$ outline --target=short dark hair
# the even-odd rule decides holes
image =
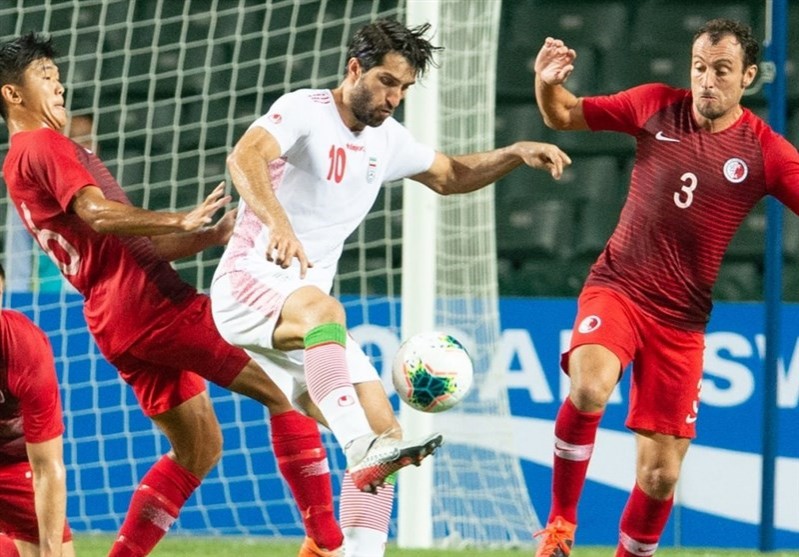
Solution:
[[[40,35],[32,31],[27,34],[0,44],[0,87],[9,84],[21,85],[26,68],[36,60],[45,59],[55,60],[57,53],[52,43],[52,39]],[[5,119],[7,115],[7,107],[0,96],[0,115]]]
[[[744,69],[757,63],[760,50],[760,44],[754,37],[750,26],[735,20],[724,18],[716,18],[708,21],[698,29],[694,36],[693,43],[702,35],[708,34],[711,44],[717,44],[724,36],[733,35],[741,46],[744,53]]]
[[[398,21],[391,19],[379,19],[357,30],[348,47],[347,54],[348,61],[352,58],[357,58],[365,72],[382,63],[385,55],[391,52],[396,52],[402,55],[416,71],[417,75],[421,77],[430,65],[434,65],[433,54],[443,48],[432,44],[424,36],[432,26],[428,22],[413,28],[408,28]]]

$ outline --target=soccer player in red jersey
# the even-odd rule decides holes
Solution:
[[[3,174],[12,200],[27,228],[69,281],[84,297],[85,318],[101,352],[133,389],[142,408],[168,438],[172,448],[146,473],[132,498],[126,518],[109,555],[113,557],[147,555],[166,532],[204,476],[216,465],[222,450],[222,434],[206,388],[205,379],[263,403],[270,412],[272,441],[280,470],[295,494],[315,555],[333,555],[344,539],[332,511],[332,488],[327,460],[316,422],[295,411],[283,393],[245,352],[226,343],[217,332],[211,315],[209,299],[182,280],[168,262],[228,241],[235,216],[231,211],[211,226],[212,215],[230,200],[220,184],[197,208],[186,212],[153,212],[132,206],[119,185],[97,156],[61,133],[68,119],[52,42],[32,33],[0,45],[0,112],[9,129],[11,144],[3,165]]]
[[[4,557],[74,557],[71,532],[66,520],[66,472],[63,457],[63,424],[59,389],[52,350],[45,334],[22,313],[0,308],[0,554]],[[5,273],[0,265],[0,298],[3,292]]]
[[[570,555],[577,521],[576,511],[601,416],[624,368],[634,361],[627,427],[634,431],[637,444],[636,481],[622,515],[616,556],[646,556],[654,554],[672,506],[674,491],[684,456],[694,435],[703,365],[704,332],[711,310],[711,292],[724,252],[741,221],[760,199],[771,194],[795,212],[799,212],[799,155],[794,147],[740,103],[744,91],[756,77],[759,46],[748,27],[734,20],[717,19],[706,22],[693,37],[690,91],[659,84],[642,85],[613,95],[578,98],[563,85],[574,68],[576,53],[561,41],[549,37],[536,57],[535,97],[546,124],[557,130],[609,130],[632,134],[638,143],[628,196],[617,226],[591,271],[581,293],[570,348],[561,361],[572,382],[568,395],[556,417],[552,501],[548,524],[542,532],[537,557],[561,557]]]

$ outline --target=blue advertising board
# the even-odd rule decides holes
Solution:
[[[698,435],[686,458],[675,504],[661,546],[757,547],[759,530],[763,399],[764,313],[762,303],[717,304],[708,329]],[[38,295],[34,318],[51,337],[61,378],[68,363],[68,384],[63,385],[67,442],[65,453],[70,472],[68,514],[75,531],[115,531],[125,513],[132,490],[153,461],[169,448],[138,409],[134,397],[89,339],[78,296]],[[569,385],[559,366],[560,353],[567,345],[576,306],[575,300],[504,299],[500,300],[501,338],[493,361],[504,368],[516,444],[512,449],[518,456],[536,515],[545,522],[549,507],[554,418]],[[177,528],[187,532],[298,536],[302,534],[287,492],[278,477],[271,455],[263,408],[229,397],[224,390],[211,386],[225,439],[226,456],[182,512]],[[579,544],[615,546],[619,518],[634,480],[634,437],[623,425],[627,409],[628,369],[603,416],[579,511]],[[799,549],[799,325],[799,305],[785,305],[778,382],[778,451],[776,467],[775,540],[777,548]],[[400,341],[387,326],[390,322],[387,303],[384,315],[371,315],[372,325],[362,326],[360,312],[352,310],[348,316],[353,335],[361,341],[396,348]],[[13,294],[10,307],[31,307],[31,294]],[[285,503],[264,504],[261,498]]]

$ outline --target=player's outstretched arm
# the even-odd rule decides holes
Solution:
[[[232,200],[231,196],[224,194],[224,185],[220,183],[199,206],[189,212],[150,211],[107,199],[97,186],[86,186],[77,192],[72,201],[72,210],[95,231],[110,234],[144,236],[152,236],[182,232],[192,232],[210,224],[214,213]]]
[[[266,259],[274,262],[284,268],[288,268],[296,258],[300,265],[300,276],[304,278],[308,267],[312,266],[305,253],[302,244],[296,236],[284,209],[275,195],[269,174],[268,163],[278,159],[281,153],[277,140],[263,128],[253,127],[247,131],[237,143],[227,161],[233,184],[250,209],[269,229],[269,241],[265,255]]]
[[[547,126],[559,130],[584,130],[588,128],[583,116],[581,100],[563,86],[574,69],[574,64],[577,54],[560,40],[548,37],[537,55],[535,62],[535,94],[538,107]]]
[[[26,448],[33,475],[33,479],[35,498],[35,508],[39,530],[39,556],[60,557],[62,553],[62,540],[66,515],[66,473],[63,457],[63,438],[59,436],[51,440],[39,443],[27,443]]]
[[[226,245],[232,235],[237,211],[234,209],[226,212],[213,226],[206,226],[192,232],[160,235],[151,237],[156,253],[164,260],[173,261],[194,255],[210,247]],[[219,185],[224,186],[224,182]]]
[[[498,180],[514,169],[524,164],[534,168],[548,171],[555,179],[559,179],[565,167],[572,163],[567,154],[553,144],[528,141],[524,141],[490,151],[456,156],[448,156],[437,152],[433,164],[427,172],[411,177],[443,195],[472,192]]]

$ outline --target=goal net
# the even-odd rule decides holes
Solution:
[[[245,130],[281,93],[301,87],[335,87],[343,75],[345,47],[354,30],[377,17],[405,18],[405,0],[57,0],[3,0],[0,4],[0,37],[4,40],[33,30],[50,34],[60,54],[59,63],[72,119],[66,132],[96,150],[125,189],[134,204],[152,209],[183,209],[198,204],[215,185],[226,178],[225,157]],[[440,207],[438,254],[438,324],[463,332],[476,359],[477,381],[474,395],[445,424],[448,445],[435,458],[435,495],[432,500],[436,539],[474,543],[527,543],[535,521],[517,459],[496,447],[510,447],[507,403],[502,374],[491,373],[491,354],[499,332],[493,230],[493,193],[491,187],[475,195],[443,201]],[[66,425],[65,450],[68,469],[68,514],[74,531],[116,531],[123,520],[133,488],[152,463],[169,448],[165,439],[141,413],[132,394],[95,347],[83,322],[81,297],[63,282],[51,262],[31,243],[5,194],[1,200],[3,260],[8,276],[5,305],[27,312],[51,337],[61,381]],[[276,468],[269,441],[267,416],[260,405],[212,386],[212,398],[223,429],[225,455],[189,502],[173,529],[187,533],[265,536],[302,536],[301,521]],[[335,292],[345,302],[350,322],[391,388],[387,364],[400,342],[400,264],[403,254],[401,183],[387,185],[367,219],[346,245]],[[441,60],[441,149],[457,153],[487,149],[493,144],[493,87],[499,2],[445,1],[440,2],[443,17],[435,41],[447,47]],[[207,288],[222,250],[210,250],[175,264],[182,276],[202,290]],[[344,464],[340,452],[330,453],[337,483]],[[7,149],[6,129],[1,127],[0,150]]]

